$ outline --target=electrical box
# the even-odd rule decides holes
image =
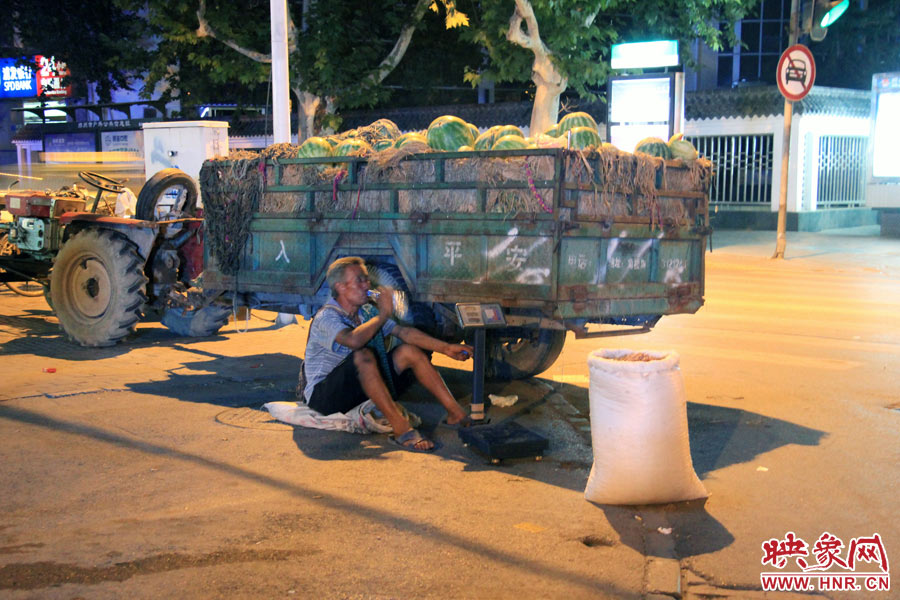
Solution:
[[[174,121],[172,122],[154,122],[142,124],[144,135],[144,150],[145,172],[148,179],[161,170],[169,168],[176,168],[182,170],[198,181],[201,166],[205,160],[217,156],[227,156],[229,152],[228,123],[223,121]]]

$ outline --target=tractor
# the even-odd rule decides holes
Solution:
[[[79,173],[81,180],[97,190],[90,211],[85,193],[66,189],[53,193],[29,190],[6,192],[4,202],[13,220],[2,224],[6,251],[0,258],[0,280],[15,285],[27,285],[44,294],[70,339],[84,346],[111,346],[132,332],[141,318],[150,313],[160,314],[163,324],[181,335],[205,336],[215,334],[227,321],[232,308],[216,303],[193,284],[202,272],[203,253],[202,230],[202,210],[198,205],[199,190],[193,178],[176,168],[159,170],[139,191],[134,218],[115,216],[110,206],[99,210],[104,192],[120,195],[125,189],[124,182],[87,171]]]

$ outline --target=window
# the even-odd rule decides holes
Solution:
[[[720,86],[735,85],[742,83],[760,82],[772,84],[776,82],[777,61],[787,44],[788,39],[787,32],[790,16],[790,0],[762,0],[758,8],[736,25],[736,33],[742,44],[737,48],[729,49],[719,53],[717,80]]]

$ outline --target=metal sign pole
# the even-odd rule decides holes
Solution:
[[[782,153],[782,164],[777,229],[776,249],[772,258],[784,258],[786,243],[786,210],[788,189],[790,148],[792,129],[792,102],[785,97],[784,108],[784,125]],[[798,0],[791,0],[791,15],[788,47],[794,46],[798,39]]]

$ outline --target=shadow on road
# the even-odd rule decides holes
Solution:
[[[710,472],[733,465],[752,461],[776,448],[792,444],[816,446],[827,433],[738,409],[693,403],[688,403],[687,410],[691,444],[691,455],[695,470],[701,478]],[[733,543],[734,537],[721,523],[705,510],[706,499],[651,506],[620,506],[598,505],[620,537],[621,542],[646,555],[667,557],[671,555],[671,543],[659,543],[661,532],[656,528],[661,521],[671,527],[675,553],[680,559],[719,551]]]
[[[128,383],[127,388],[136,393],[167,397],[186,402],[199,402],[231,407],[258,407],[267,402],[291,399],[300,365],[300,360],[297,356],[281,353],[254,354],[235,357],[222,355],[186,345],[191,339],[179,338],[172,344],[172,348],[198,360],[184,360],[178,367],[166,370],[169,379]]]
[[[701,499],[663,505],[635,506],[622,506],[600,505],[605,517],[618,534],[620,542],[645,555],[666,558],[672,558],[674,543],[674,554],[680,559],[715,552],[732,544],[735,538],[721,523],[705,510],[706,499]],[[657,528],[663,525],[671,529],[671,533],[663,533]]]
[[[813,446],[818,445],[826,433],[781,420],[738,409],[688,402],[687,412],[691,444],[691,454],[695,470],[701,478],[712,471],[736,464],[750,462],[759,456],[777,448],[790,444]]]
[[[0,345],[0,355],[30,354],[43,357],[79,361],[94,361],[124,355],[136,350],[157,346],[161,347],[221,340],[227,339],[223,334],[201,338],[187,338],[176,334],[157,323],[144,321],[138,324],[136,332],[114,346],[97,348],[83,347],[68,339],[59,326],[56,318],[48,306],[47,310],[35,309],[24,310],[15,316],[0,315],[0,326],[18,330],[20,334]],[[250,327],[254,331],[273,328],[270,325]]]

